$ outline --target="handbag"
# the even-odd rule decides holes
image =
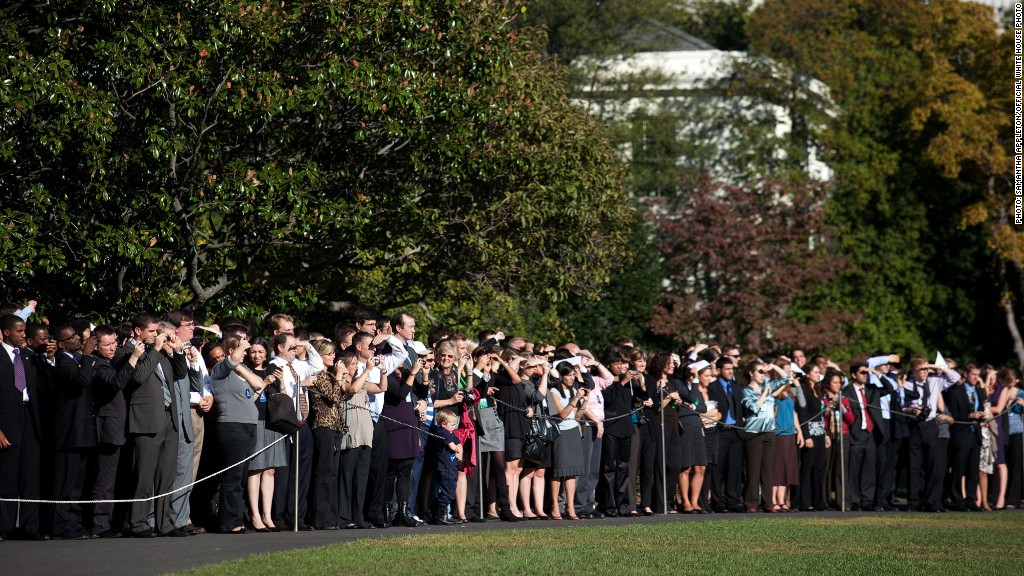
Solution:
[[[296,413],[293,399],[286,394],[281,392],[272,394],[267,397],[267,427],[282,434],[291,434],[296,432],[300,427]]]
[[[549,418],[535,415],[531,420],[530,429],[527,433],[523,447],[523,456],[529,458],[539,458],[543,452],[559,435],[559,430],[557,425]],[[536,414],[540,414],[538,405],[533,412]]]
[[[348,419],[347,421],[348,413],[348,402],[346,399],[345,404],[345,423],[342,429],[341,436],[339,443],[339,450],[342,451],[348,450],[354,447],[354,440],[349,432]]]

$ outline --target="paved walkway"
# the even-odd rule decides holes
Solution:
[[[0,543],[0,574],[22,576],[41,574],[49,575],[62,574],[119,576],[124,575],[158,575],[246,557],[256,554],[322,546],[361,539],[399,536],[477,532],[487,530],[535,529],[596,526],[622,526],[632,524],[657,524],[674,522],[726,521],[770,517],[764,514],[755,515],[741,514],[697,515],[675,514],[649,517],[605,519],[575,522],[561,521],[534,521],[511,523],[495,521],[451,527],[429,526],[414,529],[402,528],[302,532],[256,533],[245,535],[207,534],[184,538],[126,539],[100,539],[81,541],[30,542],[11,540]],[[851,513],[826,512],[781,514],[772,516],[778,518],[851,518],[873,513]],[[908,515],[896,512],[891,515]]]

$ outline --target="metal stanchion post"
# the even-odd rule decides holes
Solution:
[[[659,411],[660,415],[661,453],[661,466],[663,501],[663,514],[668,515],[667,496],[667,465],[666,456],[664,412],[666,407],[664,404],[664,387],[660,387],[660,398]]]
[[[838,404],[838,408],[836,411],[836,424],[838,432],[840,459],[840,467],[841,483],[840,488],[842,492],[840,496],[841,507],[841,511],[846,512],[846,466],[844,444],[844,438],[842,424],[842,398],[840,397]]]
[[[301,426],[295,433],[294,446],[295,453],[294,462],[294,482],[295,486],[294,497],[294,505],[293,532],[298,532],[299,528],[299,469],[300,435]],[[296,414],[301,418],[299,398],[300,390],[300,382],[296,380],[294,389]]]

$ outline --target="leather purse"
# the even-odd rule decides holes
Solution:
[[[287,434],[295,433],[300,427],[296,413],[294,401],[291,397],[283,393],[277,393],[267,396],[267,410],[266,423],[267,427],[280,433]]]

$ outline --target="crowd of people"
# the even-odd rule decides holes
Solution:
[[[387,318],[362,309],[328,334],[297,327],[290,315],[272,315],[263,333],[249,322],[229,318],[201,327],[187,310],[140,315],[122,325],[96,325],[81,317],[56,327],[32,322],[35,302],[25,306],[7,305],[0,316],[4,354],[0,354],[0,538],[69,539],[171,536],[299,530],[365,529],[474,521],[572,520],[679,513],[691,514],[842,510],[974,511],[1020,508],[1024,494],[1024,393],[1015,370],[937,360],[878,354],[854,359],[845,371],[825,356],[742,351],[738,347],[698,344],[676,352],[646,352],[622,337],[596,354],[567,342],[556,346],[488,330],[471,337],[438,327],[420,343],[414,317],[403,311]]]

